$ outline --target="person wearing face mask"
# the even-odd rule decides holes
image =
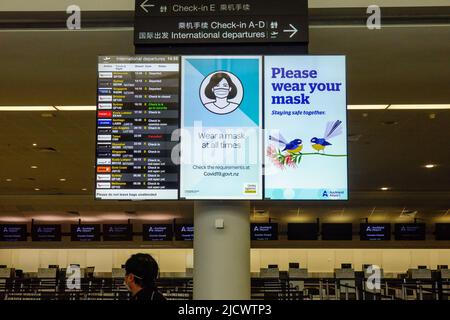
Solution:
[[[228,74],[222,72],[218,72],[212,76],[208,84],[205,89],[204,94],[207,98],[214,101],[205,104],[205,107],[209,110],[215,113],[221,114],[225,114],[234,111],[239,105],[231,101],[230,100],[236,97],[238,92],[237,88]]]
[[[155,282],[158,275],[159,268],[157,263],[152,256],[148,254],[139,253],[131,256],[125,263],[125,275],[124,284],[131,293],[130,301],[159,301],[166,300],[165,298],[158,290]]]

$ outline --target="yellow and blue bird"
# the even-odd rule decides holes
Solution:
[[[295,139],[289,142],[288,142],[283,138],[281,134],[280,134],[278,138],[272,137],[274,136],[269,135],[269,140],[274,141],[278,143],[283,147],[282,152],[286,151],[291,154],[296,154],[301,152],[303,148],[302,140],[300,139]]]
[[[331,143],[326,140],[330,139],[339,135],[342,134],[342,126],[341,128],[342,121],[338,120],[336,121],[328,122],[327,125],[324,136],[324,138],[320,138],[314,137],[311,140],[313,150],[314,149],[318,152],[322,151],[324,152],[325,147],[332,145]]]

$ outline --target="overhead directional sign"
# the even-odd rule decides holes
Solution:
[[[141,3],[140,7],[147,13],[149,13],[148,7],[149,8],[155,7],[155,5],[153,4],[149,4],[148,1],[150,0],[145,0]]]
[[[286,0],[281,3],[276,2],[270,3],[259,0],[210,1],[204,0],[181,1],[171,0],[136,0],[135,11],[135,44],[139,45],[152,44],[178,44],[211,43],[225,44],[234,43],[308,43],[308,0]]]
[[[291,24],[289,25],[291,29],[285,30],[282,31],[286,33],[290,33],[289,39],[290,38],[291,38],[295,36],[297,34],[298,30],[297,28],[296,28]]]

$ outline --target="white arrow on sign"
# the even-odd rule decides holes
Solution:
[[[140,5],[143,10],[147,13],[150,12],[147,9],[147,7],[153,7],[156,5],[152,4],[148,4],[146,3],[150,0],[146,0]]]
[[[292,28],[291,29],[283,30],[283,32],[291,32],[290,38],[292,38],[298,31],[298,29],[296,28],[291,24],[288,25]]]

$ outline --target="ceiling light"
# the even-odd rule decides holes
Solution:
[[[432,169],[430,168],[434,168],[437,166],[434,164],[427,164],[426,163],[425,168]]]
[[[383,110],[388,108],[390,106],[386,104],[382,104],[384,105],[348,105],[347,108],[349,110]]]
[[[59,111],[96,111],[96,106],[55,106],[55,108]]]
[[[52,106],[0,106],[0,111],[56,111],[56,109]]]
[[[39,167],[34,165],[33,165],[29,168],[33,169],[37,169]]]
[[[52,113],[43,113],[42,112],[41,117],[46,118],[51,118],[56,116]]]
[[[9,178],[6,179],[7,182],[11,182],[13,180]]]
[[[80,190],[84,191],[87,191],[87,188],[83,188]]]
[[[395,125],[397,125],[400,123],[397,121],[384,121],[380,123],[383,125],[391,126]]]
[[[389,188],[387,187],[381,187],[380,190],[385,191],[389,190]]]
[[[59,181],[64,182],[67,180],[64,178],[60,178]]]
[[[40,191],[40,189],[38,188],[34,188],[35,191]]]
[[[35,147],[38,145],[35,143],[32,144],[34,148]]]
[[[441,109],[450,109],[450,104],[393,104],[388,107],[389,110],[431,110],[436,109],[434,110]]]

